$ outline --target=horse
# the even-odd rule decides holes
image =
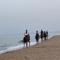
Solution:
[[[43,30],[41,30],[41,35],[40,36],[41,40],[43,40],[44,34]]]
[[[26,44],[26,47],[28,47],[28,42],[29,44],[29,48],[30,46],[30,36],[27,32],[27,29],[23,39],[24,45]]]
[[[37,30],[36,33],[35,37],[37,44],[39,41],[39,34]]]

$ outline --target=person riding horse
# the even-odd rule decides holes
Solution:
[[[41,40],[43,40],[44,34],[43,30],[41,30],[41,35],[40,36]]]
[[[24,39],[23,37],[24,46],[26,43],[26,47],[28,47],[28,41],[29,43],[29,48],[30,46],[30,36],[27,31],[27,29],[25,34],[24,35]]]
[[[37,44],[39,41],[39,34],[37,30],[36,33],[35,37]]]

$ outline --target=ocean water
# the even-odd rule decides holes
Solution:
[[[7,34],[3,35],[4,34],[0,35],[0,54],[4,53],[15,50],[24,48],[24,44],[20,41],[23,39],[23,35],[22,38],[20,35],[16,34]],[[31,46],[36,44],[35,37],[35,33],[31,33],[33,34],[30,34],[31,40]],[[53,31],[51,32],[50,30],[49,34],[49,38],[50,38],[55,35],[60,35],[60,32],[58,31]],[[40,40],[40,42],[41,42],[41,41]]]

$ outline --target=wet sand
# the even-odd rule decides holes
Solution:
[[[36,45],[29,48],[27,48],[15,51],[4,53],[6,54],[1,54],[0,56],[0,60],[60,60],[60,35],[56,36],[55,36],[50,39],[46,41],[44,41],[40,44],[36,44]]]

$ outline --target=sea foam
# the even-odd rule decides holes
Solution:
[[[2,50],[1,49],[0,54],[6,53],[17,50],[24,48],[24,45],[22,44],[20,45],[8,47],[4,50]],[[35,45],[37,43],[35,42],[31,42],[31,46]]]

